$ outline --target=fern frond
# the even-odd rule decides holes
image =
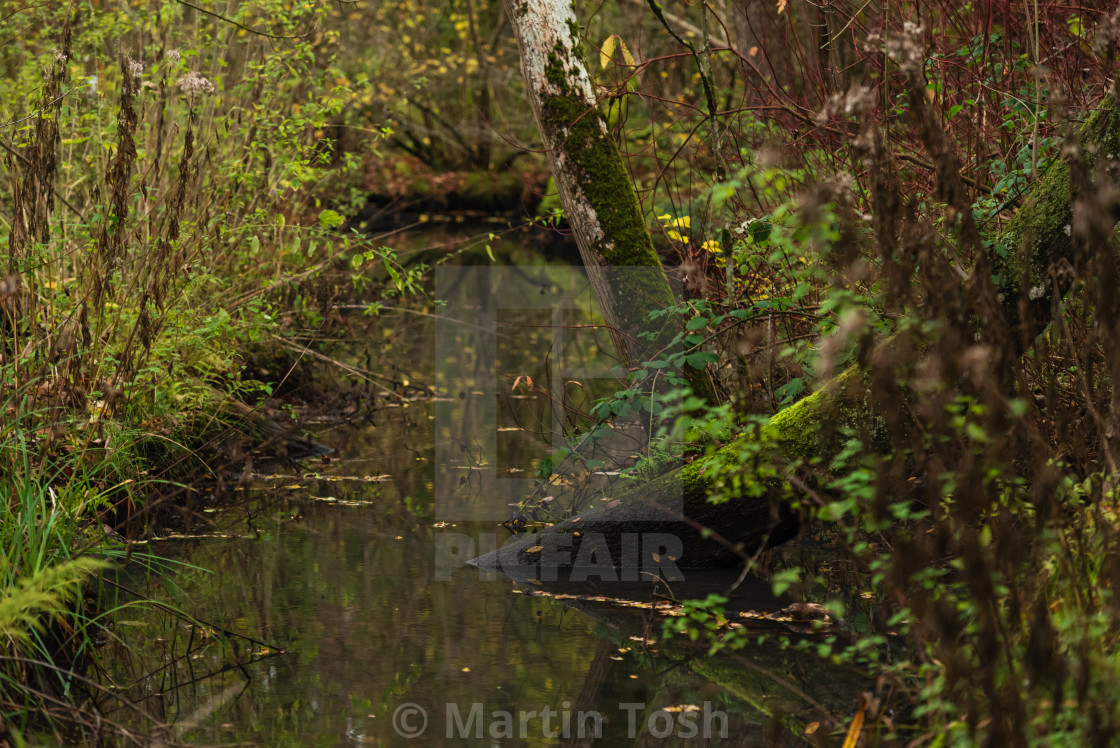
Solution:
[[[106,560],[89,557],[78,557],[53,566],[42,568],[31,577],[23,579],[19,583],[0,593],[0,641],[7,640],[25,644],[29,642],[31,633],[42,629],[44,619],[47,615],[65,612],[67,604],[79,595],[84,581],[111,565]]]

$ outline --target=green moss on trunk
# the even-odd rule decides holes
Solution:
[[[1027,341],[1039,332],[1041,321],[1047,318],[1053,291],[1050,270],[1056,261],[1071,259],[1073,206],[1075,200],[1071,161],[1060,158],[1054,161],[1043,180],[1033,191],[997,242],[1005,249],[994,253],[992,259],[1004,313],[1013,326],[1025,323]],[[1101,159],[1113,161],[1120,157],[1120,109],[1109,95],[1079,129],[1076,154],[1079,169],[1088,174],[1094,173]],[[1021,320],[1020,304],[1025,295],[1027,299],[1028,319]]]
[[[624,332],[632,336],[641,331],[654,332],[651,339],[639,342],[636,352],[640,363],[669,349],[680,328],[678,321],[668,319],[656,329],[651,329],[650,313],[672,307],[675,300],[646,226],[626,168],[596,108],[588,103],[584,95],[571,87],[570,81],[579,79],[586,67],[578,50],[578,37],[573,36],[574,49],[570,51],[558,43],[549,55],[546,76],[550,90],[540,90],[541,128],[547,140],[562,144],[562,153],[602,231],[593,240],[592,255],[607,271],[610,285],[614,292],[614,311],[617,323]],[[685,372],[694,392],[711,400],[715,397],[706,371],[687,367]]]
[[[780,465],[791,459],[830,458],[839,443],[821,436],[827,432],[842,433],[845,425],[858,431],[874,421],[863,399],[862,373],[854,366],[826,387],[777,414],[766,426],[717,451],[645,484],[617,498],[536,534],[513,540],[504,547],[472,562],[482,567],[509,570],[516,567],[533,567],[540,562],[541,538],[547,535],[564,535],[563,546],[572,548],[576,558],[584,535],[595,533],[606,537],[613,559],[621,558],[619,537],[625,533],[671,533],[682,540],[685,552],[678,562],[681,568],[730,566],[741,562],[742,554],[753,554],[760,546],[781,543],[797,534],[798,521],[792,507],[801,493],[785,479]],[[739,552],[700,530],[707,527],[738,548]],[[716,504],[710,500],[715,492],[727,499]]]

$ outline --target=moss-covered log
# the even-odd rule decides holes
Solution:
[[[572,228],[591,284],[596,293],[603,316],[614,332],[616,345],[622,358],[639,364],[667,350],[681,327],[678,320],[666,319],[659,329],[651,329],[650,314],[672,307],[676,301],[654,248],[628,173],[599,110],[582,51],[578,28],[571,0],[505,1],[506,9],[517,33],[523,74],[567,220]],[[706,371],[685,366],[685,373],[695,393],[714,400],[711,381]],[[638,337],[642,332],[653,332],[651,336]]]
[[[609,503],[552,527],[538,536],[521,538],[477,561],[480,565],[532,567],[541,563],[541,544],[562,538],[552,562],[567,553],[575,564],[581,557],[600,563],[594,552],[585,552],[583,537],[604,538],[611,560],[628,562],[622,538],[635,533],[670,533],[682,539],[684,550],[677,563],[682,568],[730,564],[764,544],[786,539],[796,525],[788,506],[797,496],[774,466],[795,459],[828,458],[828,419],[866,425],[874,420],[861,395],[863,377],[853,368],[832,385],[776,415],[768,426],[712,457],[695,462]],[[597,109],[578,40],[578,30],[569,0],[528,3],[509,1],[507,5],[519,37],[524,74],[566,212],[576,231],[582,255],[609,324],[628,333],[631,358],[644,359],[667,344],[676,330],[666,329],[639,349],[633,335],[644,327],[649,313],[672,304],[672,297],[653,249],[625,169]],[[1079,191],[1099,186],[1095,180],[1114,180],[1120,157],[1120,110],[1110,95],[1080,128],[1076,147],[1067,147],[997,241],[992,258],[1004,313],[1013,326],[1019,324],[1025,346],[1040,329],[1054,292],[1055,264],[1071,259],[1073,219]],[[734,464],[743,453],[781,455],[774,463],[763,459],[722,474],[708,468],[715,462]],[[609,277],[606,267],[645,267],[648,272]],[[714,493],[732,498],[715,506],[707,498]],[[710,527],[733,547],[700,530]]]
[[[605,507],[592,510],[547,530],[544,537],[559,533],[568,538],[573,560],[580,558],[580,532],[606,536],[613,560],[623,559],[620,536],[635,533],[669,533],[681,538],[684,550],[678,564],[681,568],[718,566],[733,563],[765,544],[787,540],[796,524],[787,505],[798,497],[773,466],[799,459],[828,458],[835,450],[826,444],[829,421],[867,426],[874,419],[862,396],[863,376],[853,367],[831,385],[776,415],[767,427],[707,459],[697,461],[624,496]],[[1067,148],[1074,156],[1057,160],[999,239],[1008,252],[993,254],[1005,314],[1012,323],[1019,322],[1021,308],[1030,313],[1022,319],[1023,342],[1027,346],[1049,315],[1049,304],[1054,291],[1055,264],[1071,258],[1074,211],[1079,189],[1087,189],[1097,182],[1075,184],[1075,173],[1095,180],[1114,179],[1114,164],[1120,160],[1120,110],[1109,96],[1081,127],[1076,148]],[[519,565],[531,567],[541,562],[526,550],[541,545],[539,538],[518,539],[479,563],[492,566]],[[709,469],[714,461],[731,464],[753,444],[758,455],[778,455],[778,459],[721,473]],[[727,503],[712,506],[707,499],[714,494],[732,496]],[[702,526],[715,531],[735,548],[700,530]]]
[[[523,533],[501,548],[470,562],[517,577],[556,579],[556,569],[583,569],[587,576],[610,576],[608,569],[616,569],[621,579],[636,579],[646,572],[676,568],[711,568],[735,564],[764,546],[784,542],[797,534],[798,520],[791,508],[801,492],[787,481],[778,465],[788,464],[791,459],[809,460],[834,451],[831,435],[843,424],[862,429],[873,421],[863,397],[863,377],[852,367],[828,386],[775,415],[767,425],[708,457],[700,459],[597,507],[537,533]],[[730,498],[717,504],[709,500],[715,490]]]
[[[1024,350],[1050,317],[1050,306],[1056,289],[1060,295],[1067,289],[1054,286],[1062,263],[1072,260],[1074,210],[1081,193],[1102,190],[1106,179],[1116,188],[1117,171],[1120,167],[1120,109],[1112,95],[1106,97],[1080,127],[1076,138],[1063,149],[1063,155],[1054,160],[1043,179],[1033,190],[996,243],[992,261],[1005,314],[1013,328],[1019,325]],[[1075,179],[1076,175],[1084,175],[1089,181]],[[1113,225],[1120,215],[1112,215]]]

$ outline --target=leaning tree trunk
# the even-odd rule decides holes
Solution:
[[[796,533],[796,520],[788,507],[802,495],[801,488],[790,483],[782,466],[798,460],[829,462],[844,443],[843,433],[859,433],[867,444],[880,439],[879,416],[866,393],[867,371],[854,364],[826,387],[779,412],[763,429],[747,433],[712,457],[699,459],[602,506],[550,527],[540,533],[516,539],[471,563],[510,574],[517,569],[539,569],[542,536],[562,536],[573,560],[579,558],[583,536],[603,537],[612,559],[624,557],[622,546],[626,533],[647,532],[671,533],[682,539],[686,550],[676,562],[680,568],[734,565],[760,547],[780,543]],[[1071,167],[1078,166],[1089,183],[1080,187],[1081,192],[1118,191],[1115,173],[1085,159],[1120,154],[1120,107],[1110,95],[1079,129],[1073,158],[1055,164],[995,243],[1008,247],[1007,259],[996,262],[1008,321],[1015,324],[1021,290],[1034,283],[1047,296],[1065,291],[1048,282],[1048,269],[1071,254],[1071,241],[1065,227],[1075,220]],[[885,361],[905,360],[914,355],[897,336],[881,342],[872,357]],[[713,460],[725,466],[736,464],[742,454],[757,454],[763,459],[729,470],[709,469]],[[1112,231],[1120,219],[1119,211],[1098,216]],[[714,506],[707,498],[717,493],[730,499]],[[1028,341],[1039,329],[1027,319]]]
[[[637,365],[668,350],[681,326],[674,320],[659,321],[653,330],[649,314],[674,306],[675,299],[648,232],[628,172],[600,114],[578,36],[578,27],[571,0],[504,1],[518,38],[523,75],[566,216],[574,232],[584,266],[622,358]],[[695,393],[713,400],[712,383],[705,370],[685,366],[685,374]],[[654,332],[654,336],[637,336],[644,331]]]
[[[652,247],[623,164],[596,109],[590,81],[580,52],[576,22],[569,0],[540,0],[530,3],[505,0],[520,42],[524,75],[565,208],[608,322],[631,337],[645,326],[647,312],[669,306],[673,299]],[[715,509],[706,503],[708,494],[717,488],[704,461],[698,461],[625,498],[552,527],[541,534],[571,534],[570,546],[578,549],[588,528],[605,534],[613,556],[622,535],[635,529],[629,522],[657,521],[659,531],[695,530],[685,567],[724,563],[789,535],[791,518],[784,509],[797,491],[772,464],[742,465],[723,492],[733,498]],[[1073,171],[1081,172],[1082,192],[1119,189],[1114,169],[1100,168],[1099,155],[1109,164],[1120,159],[1120,108],[1111,95],[1080,129],[1075,158],[1057,163],[995,244],[1006,246],[1006,259],[997,253],[989,270],[997,275],[1001,304],[990,320],[1019,330],[1028,343],[1039,325],[1020,324],[1021,298],[1041,304],[1065,290],[1052,281],[1055,266],[1071,255],[1071,224],[1076,221]],[[723,463],[743,452],[775,453],[777,466],[792,459],[829,458],[837,447],[830,435],[839,423],[861,424],[874,439],[878,413],[869,405],[863,386],[867,372],[855,365],[827,388],[779,413],[764,430],[744,435],[723,456]],[[524,539],[474,561],[480,565],[507,569],[538,564],[539,539]],[[609,266],[637,266],[651,269],[647,275],[616,279],[605,272]],[[697,529],[698,524],[721,531],[730,548]],[[1120,217],[1119,209],[1098,217],[1112,231]],[[881,343],[879,353],[891,360],[891,340]],[[665,329],[658,341],[671,339],[675,331]],[[656,512],[667,496],[673,508]]]

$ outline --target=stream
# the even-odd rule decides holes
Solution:
[[[560,314],[535,300],[558,289],[575,300],[588,298],[576,270],[546,267],[520,240],[484,240],[506,261],[538,264],[520,273],[524,288],[503,276],[497,283],[505,309],[464,320],[456,305],[471,309],[479,268],[445,268],[448,307],[419,304],[388,311],[368,323],[369,339],[330,342],[318,350],[361,369],[392,374],[404,388],[344,371],[328,374],[363,392],[350,417],[304,422],[318,440],[335,449],[328,462],[305,462],[302,470],[261,471],[231,508],[211,513],[213,524],[197,533],[167,532],[148,545],[162,559],[160,575],[125,571],[124,582],[190,618],[119,599],[111,638],[102,651],[105,681],[148,716],[108,704],[106,716],[140,730],[167,723],[179,739],[194,744],[248,744],[265,746],[438,745],[798,745],[826,711],[829,697],[848,703],[861,684],[813,677],[813,664],[764,644],[734,655],[754,662],[725,673],[733,658],[662,647],[651,584],[541,588],[482,573],[460,562],[512,534],[499,523],[513,512],[509,498],[531,492],[541,462],[569,414],[615,386],[590,381],[608,365],[602,352],[610,343],[599,330],[558,340],[548,322],[558,319],[579,332],[595,310],[576,300]],[[783,606],[759,580],[747,579],[728,608],[765,614]],[[729,589],[737,573],[694,573],[671,593],[678,598]],[[634,446],[606,447],[591,485],[602,494],[621,478],[609,462]],[[412,246],[438,246],[449,235],[428,231]],[[770,686],[758,672],[783,671]],[[800,681],[796,696],[779,684]],[[558,489],[555,501],[568,501],[571,494]],[[440,328],[441,315],[458,320]]]

